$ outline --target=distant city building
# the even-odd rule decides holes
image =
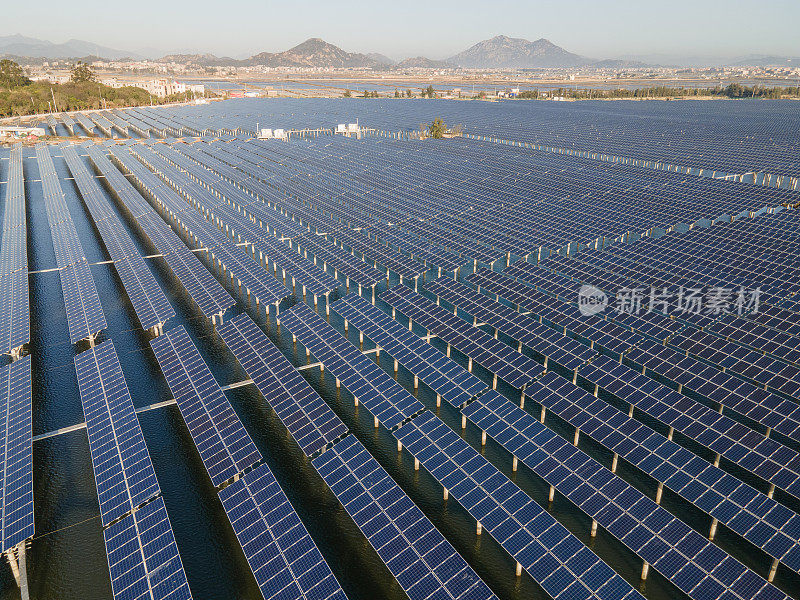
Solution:
[[[188,84],[184,84],[177,81],[171,81],[167,79],[157,79],[146,82],[140,86],[152,95],[159,97],[163,97],[190,92],[201,95],[205,93],[205,86],[201,84],[196,85]]]

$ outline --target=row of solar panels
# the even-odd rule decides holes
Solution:
[[[63,146],[62,152],[73,178],[94,222],[134,309],[142,328],[147,329],[161,325],[174,315],[173,309],[138,250],[134,242],[109,202],[95,177],[89,172],[73,146]]]
[[[385,395],[387,393],[386,390],[381,389],[380,391]],[[389,410],[386,414],[392,415],[391,414],[391,410]],[[384,419],[381,420],[384,422],[386,422],[384,417]],[[367,390],[368,395],[369,394],[369,390]],[[316,351],[315,354],[316,356]]]
[[[106,321],[93,279],[68,208],[65,201],[59,178],[54,166],[49,147],[44,144],[37,144],[36,153],[44,194],[44,201],[55,252],[67,317],[70,339],[73,344],[81,340],[92,337],[102,330],[106,328]]]
[[[631,176],[631,172],[588,164],[578,176],[573,159],[537,156],[538,164],[527,155],[516,155],[487,146],[481,146],[481,168],[486,170],[486,162],[514,177],[513,187],[500,180],[491,186],[476,174],[474,183],[452,182],[447,189],[469,198],[480,197],[484,188],[492,195],[491,202],[476,201],[477,206],[454,210],[450,208],[426,220],[436,230],[472,250],[465,256],[489,263],[506,253],[529,254],[542,247],[557,249],[574,242],[589,243],[601,238],[614,238],[632,231],[641,233],[654,227],[667,228],[680,223],[692,223],[700,218],[752,211],[781,203],[766,193],[758,200],[746,197],[730,186],[716,181],[690,180],[670,174],[646,174],[654,182],[646,187]],[[303,162],[299,168],[309,171],[309,178],[285,180],[287,192],[299,195],[303,189],[311,188],[312,197],[309,202],[333,214],[343,208],[340,199],[332,209],[331,204],[322,200],[317,191],[333,169],[328,163],[333,157],[325,155],[325,174]],[[476,156],[475,145],[415,150],[426,159],[418,164],[436,175],[444,152],[461,169],[471,169],[460,161],[461,156]],[[308,145],[278,145],[269,146],[272,153],[294,165],[293,158],[302,154]],[[409,159],[408,145],[403,145],[403,149],[390,147],[389,153],[373,152],[371,160],[381,165],[403,154],[404,161]],[[403,187],[418,191],[426,188],[414,184],[421,175],[415,171],[413,181],[400,172],[396,176],[396,195],[403,193]],[[369,146],[350,143],[340,151],[345,154],[365,152]],[[350,223],[358,223],[358,214],[370,213],[375,205],[369,203],[359,212],[347,212]],[[332,195],[345,183],[346,171],[336,176]],[[537,181],[528,189],[513,166],[523,170],[524,176]],[[285,176],[283,163],[272,163],[270,169]],[[556,174],[550,161],[564,161],[563,169]],[[658,179],[666,179],[667,184],[650,191]],[[634,188],[641,188],[639,195],[626,198]],[[696,194],[689,204],[687,195],[697,186]],[[402,199],[392,198],[389,205],[402,205]],[[252,147],[261,152],[265,145],[250,143]],[[496,202],[497,193],[512,196]],[[349,194],[346,202],[356,202],[355,194]],[[608,194],[609,187],[618,189],[618,194]],[[422,206],[422,197],[416,197],[413,202]],[[341,140],[327,143],[345,145]],[[431,189],[438,197],[443,191]],[[399,224],[403,228],[405,219],[400,217]]]
[[[10,152],[8,173],[6,178],[2,236],[0,243],[0,297],[3,301],[0,311],[0,336],[3,354],[19,354],[23,345],[30,341],[30,330],[29,291],[27,249],[27,229],[22,146],[16,146]]]
[[[498,515],[494,503],[500,502],[512,516],[519,511],[531,517],[530,511],[540,508],[529,500],[516,507],[513,500],[503,505],[501,498],[514,497],[512,493],[504,493],[500,478],[487,479],[491,473],[481,457],[440,421],[427,412],[402,426],[395,435],[424,465],[428,465],[433,475],[464,505],[534,577],[554,598],[564,591],[564,582],[559,590],[549,578],[555,568],[552,563],[535,564],[543,560],[538,552],[522,553],[515,549],[525,548],[528,544],[521,540],[517,528],[508,529],[509,522]],[[673,545],[673,553],[666,556],[656,555],[668,553],[665,544],[644,547],[649,538],[643,536],[635,538],[643,541],[637,546],[632,539],[622,539],[629,547],[650,562],[681,589],[694,597],[714,597],[720,586],[731,590],[738,597],[772,596],[776,590],[670,515],[660,509],[655,518],[646,525]],[[389,427],[395,426],[396,420],[410,417],[416,407],[407,407],[404,402],[417,402],[403,389],[392,392],[391,388],[395,381],[390,378],[378,394],[366,386],[381,386],[381,375],[372,373],[356,363],[359,352],[305,305],[300,304],[282,316],[281,320],[312,352],[338,380],[355,394],[361,403]],[[653,511],[650,507],[645,510],[646,498],[640,494],[631,501],[629,496],[634,490],[611,475],[612,484],[607,492],[614,490],[618,495],[628,489],[627,500],[631,502],[624,520],[620,514],[608,513],[608,508],[594,498],[595,502],[592,508],[596,511],[604,507],[609,519],[600,522],[619,538],[631,531],[630,518],[637,518],[641,521]],[[446,457],[450,451],[457,457],[448,464],[420,437],[430,436],[430,430],[437,430],[446,442],[441,445]],[[333,308],[350,317],[354,314],[348,305],[352,303],[377,311],[361,299],[352,296],[335,304]],[[587,583],[572,572],[569,581],[573,584],[568,594],[578,594],[578,590]],[[577,488],[574,476],[589,477],[575,465],[575,472],[572,479],[563,483],[566,490]],[[490,390],[479,397],[478,404],[483,399],[493,398],[505,405],[514,406]],[[470,467],[480,473],[472,488],[464,483],[469,480]],[[569,564],[568,559],[579,562],[579,553],[567,557],[560,555],[561,562]],[[674,560],[679,554],[682,559],[689,557],[690,567],[684,568],[685,562],[678,563]],[[474,495],[479,490],[498,490],[497,494],[483,491],[484,497]],[[550,434],[546,442],[555,443],[555,434]],[[588,580],[595,586],[598,581],[607,582],[605,577],[600,580]],[[517,537],[512,541],[502,537],[509,534]],[[474,453],[475,459],[469,459],[468,451]],[[464,412],[471,415],[474,407]],[[519,504],[522,493],[514,501]],[[735,582],[728,579],[733,572]],[[393,399],[388,407],[386,399]],[[547,455],[547,450],[542,450],[543,457]],[[398,416],[392,419],[387,413]],[[383,319],[390,321],[384,313]],[[523,528],[528,521],[522,521]],[[791,538],[784,536],[784,542]],[[584,555],[580,560],[588,560]]]
[[[693,102],[674,104],[630,102],[581,102],[579,107],[554,103],[507,101],[487,107],[479,104],[442,101],[434,108],[422,101],[408,99],[402,103],[364,102],[345,107],[335,100],[310,99],[301,112],[293,100],[270,100],[268,110],[271,121],[287,128],[327,126],[357,117],[372,127],[390,131],[415,131],[420,124],[441,116],[446,123],[463,123],[465,133],[517,141],[545,147],[578,150],[595,155],[605,154],[683,166],[690,166],[729,173],[761,172],[797,176],[796,139],[797,120],[791,105],[778,101],[743,104],[737,101],[713,103]],[[165,107],[149,110],[177,122],[191,122],[197,130],[225,130],[233,134],[238,129],[251,129],[253,123],[264,120],[265,104],[247,103],[224,115],[210,106]],[[719,145],[722,139],[731,141],[729,145]]]

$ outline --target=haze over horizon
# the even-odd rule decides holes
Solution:
[[[174,53],[211,53],[221,56],[244,57],[261,52],[283,51],[311,37],[320,37],[351,52],[378,52],[396,60],[419,55],[444,60],[482,40],[499,34],[532,40],[546,38],[574,53],[600,59],[647,55],[728,57],[756,54],[800,57],[800,40],[794,24],[800,20],[800,3],[795,0],[699,0],[673,0],[668,7],[628,0],[574,0],[496,1],[491,4],[474,0],[427,2],[409,0],[405,3],[303,0],[294,3],[248,0],[230,0],[223,5],[206,0],[139,1],[121,14],[109,11],[107,1],[80,0],[70,3],[42,0],[36,3],[12,3],[3,8],[5,34],[18,34],[59,43],[75,38],[144,55]]]

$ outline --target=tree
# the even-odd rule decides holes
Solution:
[[[400,94],[398,90],[396,89],[395,88],[394,97],[396,98],[400,98]]]
[[[413,93],[411,89],[409,87],[406,91],[406,95],[409,99],[410,98],[413,96]]]
[[[344,92],[343,96],[346,98],[348,98],[352,97],[351,91],[348,89],[347,88]]]
[[[71,72],[70,81],[75,83],[96,82],[96,77],[94,71],[88,63],[81,61],[77,61],[79,62],[72,67]]]
[[[424,96],[426,93],[429,98],[434,98],[435,96],[435,91],[431,83],[426,89],[423,94]]]
[[[0,87],[8,88],[12,88],[24,86],[30,84],[31,82],[25,75],[21,66],[15,62],[7,59],[0,60]]]
[[[435,139],[439,139],[443,138],[446,131],[446,126],[441,118],[436,118],[430,125],[428,129],[428,133],[430,137]]]

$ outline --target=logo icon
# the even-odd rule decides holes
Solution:
[[[606,293],[596,287],[589,285],[585,285],[580,288],[578,296],[578,306],[580,311],[583,316],[589,316],[597,314],[603,311],[608,305],[608,297]]]

